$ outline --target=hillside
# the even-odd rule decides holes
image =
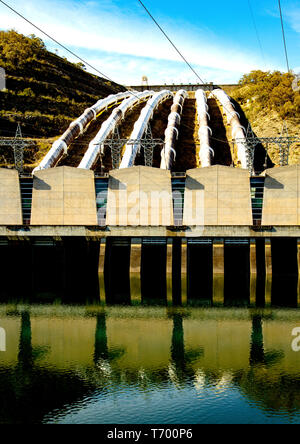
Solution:
[[[253,130],[258,137],[272,137],[281,135],[284,124],[290,136],[296,136],[300,137],[300,91],[294,91],[292,86],[294,77],[291,73],[253,71],[243,76],[239,83],[239,85],[230,92],[231,96],[236,100],[247,118],[251,124]],[[290,164],[295,164],[300,162],[300,144],[293,144],[290,154]],[[269,153],[271,159],[275,164],[279,164],[279,149],[275,146],[270,146]]]
[[[125,90],[121,86],[86,72],[82,63],[74,64],[59,56],[46,50],[45,46],[42,40],[32,35],[27,37],[12,30],[10,31],[0,31],[0,66],[6,70],[6,90],[0,92],[0,137],[10,137],[15,134],[17,122],[21,123],[22,131],[24,136],[46,140],[38,140],[38,149],[46,151],[54,138],[61,134],[75,118],[79,117],[82,112],[101,98]]]
[[[33,35],[27,37],[12,30],[10,31],[0,31],[0,66],[6,70],[6,90],[0,92],[0,137],[13,137],[19,121],[21,125],[23,136],[36,140],[32,146],[25,150],[25,169],[30,172],[39,162],[50,148],[54,140],[64,132],[72,121],[78,117],[83,111],[101,98],[125,89],[121,86],[86,72],[83,63],[75,64],[46,50],[43,41]],[[237,86],[230,86],[226,91],[236,102],[236,108],[240,113],[243,121],[249,120],[255,133],[260,137],[279,136],[285,123],[290,135],[300,136],[300,92],[292,89],[293,75],[276,72],[255,71],[244,75]],[[189,153],[186,144],[194,150],[195,135],[186,135],[184,128],[190,127],[195,116],[189,114],[188,101],[184,110],[182,132],[181,130],[179,152]],[[0,167],[14,165],[13,152],[0,147]],[[290,163],[300,163],[300,144],[294,144],[291,151]],[[279,147],[269,146],[269,154],[275,165],[279,163]],[[223,161],[224,146],[220,144],[219,150]],[[182,161],[181,157],[177,155],[177,162]],[[220,127],[213,130],[219,131]]]

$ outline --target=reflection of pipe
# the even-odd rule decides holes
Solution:
[[[212,91],[211,96],[218,99],[221,104],[223,108],[227,118],[227,122],[231,125],[232,137],[234,139],[240,139],[237,143],[236,141],[238,159],[243,169],[248,169],[247,142],[245,136],[246,132],[245,128],[241,125],[240,120],[240,116],[235,110],[230,98],[222,89],[217,89]]]
[[[135,140],[136,143],[126,145],[125,152],[121,163],[120,168],[128,168],[134,165],[136,155],[140,146],[140,141],[144,134],[156,108],[163,102],[172,96],[171,92],[167,90],[163,90],[153,95],[153,97],[149,99],[146,105],[141,112],[139,118],[136,122],[132,133],[129,139]]]
[[[96,363],[101,359],[105,359],[104,360],[108,359],[107,333],[106,332],[106,317],[105,313],[101,313],[97,315],[97,320],[95,338],[94,360],[95,364]]]
[[[173,331],[172,335],[171,356],[172,360],[177,368],[183,369],[185,366],[185,358],[184,337],[183,322],[183,318],[181,314],[173,314]]]
[[[165,144],[163,149],[161,153],[161,162],[160,169],[166,169],[171,170],[171,169],[176,157],[175,142],[178,137],[178,128],[180,124],[181,117],[183,105],[185,100],[187,96],[187,92],[185,90],[181,90],[176,93],[171,110],[168,119],[168,124],[167,128],[165,132]]]
[[[265,356],[264,349],[263,338],[262,319],[260,315],[254,315],[252,318],[252,333],[251,337],[250,360],[250,364],[252,365],[262,363],[266,362],[265,361]]]
[[[88,149],[80,163],[78,168],[87,169],[92,169],[95,165],[97,161],[101,148],[101,146],[104,141],[113,131],[128,110],[139,102],[149,97],[154,92],[150,91],[146,91],[141,93],[137,93],[133,96],[126,99],[122,102],[120,106],[113,110],[110,116],[102,125],[99,131],[95,137],[90,143]]]
[[[18,364],[23,368],[31,368],[33,364],[33,355],[32,340],[31,325],[30,316],[29,312],[26,311],[21,313],[21,327],[19,347]]]
[[[199,127],[198,135],[200,142],[200,146],[199,159],[202,167],[206,167],[211,166],[214,155],[214,151],[210,146],[210,137],[212,134],[211,128],[208,125],[208,118],[209,118],[207,101],[206,94],[202,89],[198,89],[195,94],[196,99],[197,111]]]
[[[96,119],[97,115],[109,106],[113,105],[132,94],[128,91],[112,95],[100,100],[90,108],[86,109],[84,113],[77,119],[71,123],[69,127],[61,137],[53,143],[52,147],[37,167],[33,171],[33,173],[39,170],[45,169],[53,167],[62,156],[63,154],[67,152],[68,147],[72,142],[76,138],[80,135],[88,124],[94,119]]]

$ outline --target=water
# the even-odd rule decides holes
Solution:
[[[297,337],[292,335],[294,329],[300,326],[300,312],[296,309],[243,307],[178,307],[78,305],[7,303],[0,306],[0,423],[69,423],[136,424],[268,423],[300,423],[300,351],[297,353]]]

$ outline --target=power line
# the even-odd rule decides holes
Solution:
[[[150,12],[141,0],[138,0],[141,5],[145,10],[150,17],[166,38],[180,56],[193,72],[196,76],[201,82],[201,83],[205,84],[205,83],[198,74],[195,70],[187,60],[176,46],[169,37]]]
[[[253,9],[251,4],[251,0],[248,0],[249,10],[250,8],[250,13],[252,18],[253,24],[256,34],[256,35],[260,49],[263,61],[266,66],[266,62],[264,53],[260,37],[254,14]]]
[[[141,5],[145,10],[150,17],[154,22],[159,29],[167,39],[170,43],[172,46],[184,61],[200,81],[201,83],[205,85],[205,83],[195,70],[183,55],[169,37],[150,12],[141,0],[138,0]],[[214,98],[217,99],[217,97],[212,91],[211,93]],[[223,108],[229,113],[228,109],[224,104]]]
[[[283,19],[281,4],[281,2],[282,1],[278,0],[279,9],[280,13],[281,24],[282,30],[283,39],[285,54],[287,66],[288,72],[290,72],[289,62],[288,57],[287,47],[286,42],[285,33]]]
[[[79,56],[72,51],[53,37],[25,17],[5,2],[2,0],[0,0],[0,2],[28,23],[39,31],[57,44],[72,55],[91,68],[103,77],[104,77],[111,82],[116,83],[109,77],[105,74],[100,71],[95,67]],[[128,91],[134,96],[137,97],[132,91]],[[127,89],[124,85],[118,84],[121,86],[127,90]]]

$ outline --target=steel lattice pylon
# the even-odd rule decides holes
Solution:
[[[283,129],[280,136],[274,137],[256,137],[249,123],[245,139],[232,139],[233,144],[237,143],[241,143],[245,145],[247,156],[247,162],[249,171],[251,175],[254,173],[254,158],[255,150],[256,146],[260,144],[264,146],[266,151],[266,159],[267,157],[270,144],[274,144],[278,146],[279,150],[280,166],[287,166],[289,163],[289,155],[291,146],[296,142],[300,142],[300,138],[295,136],[289,136],[288,131],[285,123]],[[264,167],[267,167],[266,162]]]
[[[107,139],[102,143],[100,152],[101,164],[105,149],[107,147],[111,150],[112,162],[112,169],[118,169],[120,165],[121,157],[121,151],[124,145],[139,145],[139,153],[142,148],[144,152],[145,165],[151,167],[152,167],[153,163],[153,156],[154,148],[159,145],[164,145],[164,141],[161,139],[153,139],[152,135],[151,128],[148,126],[144,135],[142,139],[128,139],[120,138],[118,128],[116,127],[111,137]]]
[[[29,140],[23,139],[20,125],[18,122],[15,138],[10,139],[0,140],[0,146],[9,146],[13,148],[14,156],[15,167],[19,173],[23,173],[24,157],[24,149],[31,143]]]

